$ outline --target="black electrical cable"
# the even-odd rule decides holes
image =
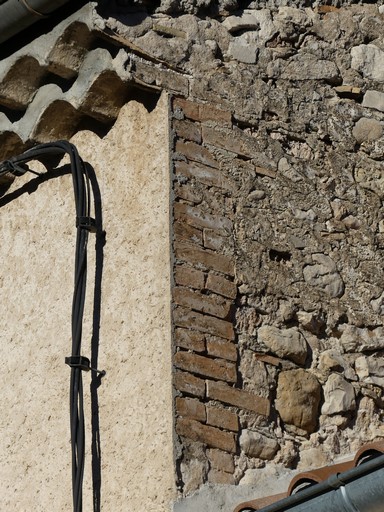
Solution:
[[[33,160],[38,160],[44,164],[47,158],[69,155],[75,199],[77,233],[76,240],[74,282],[74,287],[72,307],[72,348],[71,357],[66,358],[66,362],[71,367],[70,390],[70,421],[72,456],[72,478],[73,512],[82,512],[82,493],[85,453],[85,433],[82,370],[91,370],[89,360],[81,355],[82,329],[86,289],[87,267],[87,246],[89,232],[93,230],[94,221],[90,216],[91,190],[87,167],[81,159],[75,146],[67,141],[56,142],[38,145],[28,150],[22,154],[0,163],[0,176],[9,173],[19,176],[29,171],[36,174],[28,168],[27,163]]]

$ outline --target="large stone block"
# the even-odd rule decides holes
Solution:
[[[321,398],[321,386],[316,377],[307,371],[302,369],[299,369],[280,373],[278,381],[277,395],[275,406],[283,421],[288,424],[293,425],[309,433],[314,432],[317,426],[320,402]]]

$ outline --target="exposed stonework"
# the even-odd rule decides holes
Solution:
[[[382,415],[384,278],[383,161],[383,7],[342,1],[336,5],[290,2],[283,6],[276,2],[198,1],[136,2],[138,13],[123,10],[103,18],[95,14],[92,22],[54,38],[53,61],[78,29],[82,35],[81,50],[65,64],[52,65],[22,50],[3,73],[1,139],[8,155],[18,146],[68,133],[74,123],[99,123],[105,131],[113,122],[121,105],[130,97],[132,84],[170,92],[172,168],[173,316],[176,453],[180,499],[207,485],[254,484],[257,472],[327,463],[384,434]],[[17,94],[11,84],[17,70],[28,63],[34,78]],[[75,80],[63,93],[55,83],[41,87],[41,80],[49,81],[49,72]],[[63,105],[65,114],[57,129],[49,123]],[[104,99],[109,86],[115,92],[110,102],[91,101],[100,94]],[[91,50],[102,35],[108,42],[107,49]],[[98,69],[94,83],[86,74],[88,64]],[[225,503],[219,501],[212,510],[224,510]],[[19,121],[9,114],[20,109]],[[174,509],[182,510],[182,501]]]

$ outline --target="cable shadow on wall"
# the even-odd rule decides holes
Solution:
[[[101,195],[95,171],[89,163],[83,163],[86,165],[94,200],[94,214],[96,230],[95,249],[95,275],[93,295],[91,347],[91,368],[98,369],[98,363],[100,336],[102,281],[104,257],[104,246],[106,242],[105,232],[103,228],[102,203]],[[92,436],[91,440],[93,509],[94,512],[101,512],[101,485],[102,481],[101,468],[101,443],[99,413],[98,389],[102,382],[102,378],[104,374],[91,370],[90,394],[91,398],[91,422]],[[45,182],[71,174],[71,165],[64,165],[58,168],[52,169],[33,178],[15,190],[9,191],[10,187],[16,182],[0,185],[0,209],[25,194],[33,194]]]

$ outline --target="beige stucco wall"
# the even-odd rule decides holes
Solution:
[[[90,132],[79,132],[73,140],[84,160],[88,160],[95,168],[102,196],[104,228],[107,234],[104,252],[99,367],[108,371],[98,391],[101,446],[101,510],[116,512],[142,510],[157,512],[168,511],[175,492],[172,433],[170,305],[168,100],[164,94],[151,114],[140,104],[132,101],[123,108],[115,125],[103,140]],[[70,316],[73,285],[75,218],[71,177],[67,175],[44,182],[32,193],[25,192],[7,203],[8,196],[34,177],[18,178],[1,201],[6,204],[0,210],[1,233],[0,256],[0,299],[1,303],[0,338],[1,348],[0,371],[0,490],[2,510],[71,511],[71,480],[68,390],[70,372],[63,359],[70,354]],[[90,374],[84,374],[87,450],[84,489],[84,511],[92,511],[90,389]],[[89,279],[83,354],[90,357],[90,327],[94,250],[94,235],[90,235]]]

